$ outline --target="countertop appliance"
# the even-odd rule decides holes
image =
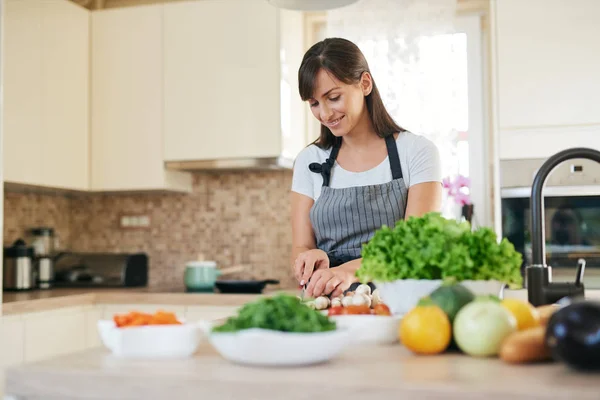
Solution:
[[[573,281],[579,264],[578,260],[583,259],[586,263],[584,282],[586,288],[600,289],[600,164],[581,156],[574,155],[575,158],[567,158],[552,166],[543,183],[543,217],[544,251],[548,266],[552,265],[552,281],[557,282],[566,282]],[[532,225],[532,211],[533,207],[531,197],[535,177],[549,161],[554,163],[554,157],[547,160],[536,159],[501,160],[502,229],[502,236],[508,239],[523,256],[522,272],[526,282],[527,278],[525,271],[526,266],[534,264],[533,256]],[[571,157],[572,153],[567,153],[567,157]]]
[[[147,286],[149,262],[147,254],[143,253],[96,253],[74,252],[65,252],[56,256],[54,265],[55,273],[54,287],[140,287]]]
[[[566,296],[580,297],[584,295],[584,285],[582,281],[585,267],[585,260],[580,259],[574,282],[552,282],[552,268],[546,264],[544,207],[542,203],[543,199],[543,187],[546,180],[555,167],[565,161],[580,158],[594,161],[600,164],[600,152],[596,150],[587,148],[571,148],[560,152],[552,156],[540,167],[535,176],[531,192],[531,235],[532,263],[526,267],[526,278],[529,303],[535,306],[552,303],[557,301]],[[578,172],[582,172],[584,168],[575,168]]]
[[[37,274],[37,284],[40,289],[49,289],[53,286],[54,280],[54,256],[56,255],[58,247],[58,239],[53,228],[49,227],[37,227],[30,229],[31,241],[35,255],[35,262]]]
[[[52,256],[55,255],[58,248],[58,239],[53,228],[49,227],[36,227],[29,230],[30,239],[31,243],[34,248],[34,252],[36,257]]]
[[[24,240],[19,239],[14,242],[12,246],[4,248],[3,269],[3,289],[8,291],[27,290],[36,288],[34,261],[34,251],[33,247],[27,246]]]

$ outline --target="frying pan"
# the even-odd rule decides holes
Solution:
[[[215,282],[215,286],[218,291],[222,293],[251,294],[261,294],[267,284],[280,284],[279,280],[268,279],[266,280],[218,280]]]

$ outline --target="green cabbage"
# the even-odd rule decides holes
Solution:
[[[444,218],[440,213],[429,213],[421,217],[413,217],[399,221],[393,229],[385,226],[377,230],[373,238],[363,246],[361,267],[357,270],[356,275],[362,282],[377,281],[384,282],[402,279],[442,279],[453,277],[458,281],[467,280],[497,280],[519,288],[522,284],[522,277],[520,271],[522,256],[506,238],[498,242],[495,232],[491,228],[483,227],[473,230],[468,222],[460,222]]]

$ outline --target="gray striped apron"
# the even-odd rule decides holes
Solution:
[[[397,221],[403,219],[405,214],[408,192],[403,177],[395,139],[393,135],[389,135],[385,139],[393,180],[384,184],[342,188],[330,188],[331,170],[334,164],[342,142],[338,139],[332,148],[331,154],[324,164],[311,163],[308,168],[313,172],[322,174],[323,182],[320,196],[310,209],[310,218],[315,235],[317,247],[328,254],[330,262],[330,267],[336,267],[344,263],[361,257],[362,246],[372,238],[376,230],[385,225],[393,228]]]

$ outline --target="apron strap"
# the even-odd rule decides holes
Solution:
[[[388,154],[390,164],[392,173],[392,176],[394,180],[403,178],[403,176],[400,162],[397,148],[396,141],[392,133],[385,138]]]
[[[329,156],[324,163],[313,163],[309,164],[309,168],[311,172],[317,173],[321,173],[323,178],[323,182],[322,186],[329,186],[331,173],[331,170],[334,164],[338,154],[341,146],[341,142],[340,138],[335,138],[335,141],[332,147],[332,150]]]
[[[324,163],[313,163],[309,164],[310,171],[321,174],[323,178],[323,186],[329,186],[332,166],[333,167],[341,146],[341,142],[340,138],[334,138],[336,139],[333,145],[331,153]],[[393,178],[394,180],[403,178],[402,171],[395,139],[393,134],[387,136],[385,140]]]

